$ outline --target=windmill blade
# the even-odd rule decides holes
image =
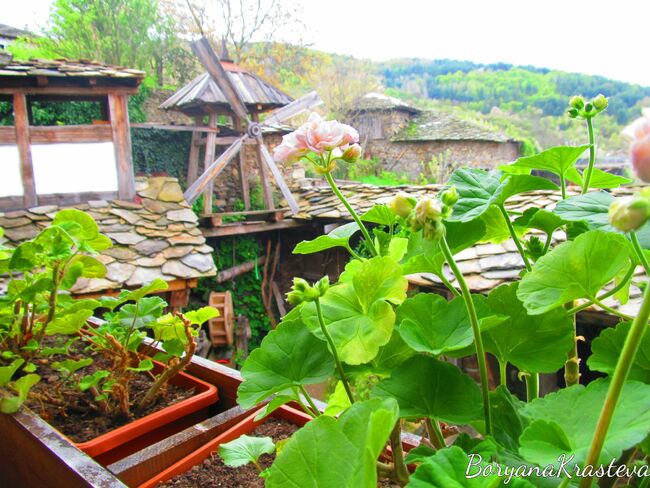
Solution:
[[[220,89],[224,95],[235,115],[244,120],[247,125],[250,122],[248,118],[248,111],[230,79],[227,73],[224,69],[218,57],[210,45],[209,41],[204,36],[202,38],[191,43],[192,50],[211,77]]]
[[[260,148],[260,154],[273,175],[281,191],[293,214],[297,214],[299,211],[299,206],[288,186],[281,172],[277,166],[274,160],[263,141],[262,136],[257,136],[256,140]]]
[[[286,121],[303,112],[311,109],[323,103],[316,91],[312,91],[285,106],[274,111],[266,117],[262,125],[268,125],[281,124]]]
[[[184,193],[185,200],[190,204],[194,202],[202,192],[207,185],[211,183],[214,179],[224,168],[239,152],[245,140],[249,138],[248,134],[245,134],[239,138],[220,155],[205,171]]]

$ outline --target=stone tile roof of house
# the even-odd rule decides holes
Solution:
[[[0,37],[11,39],[16,39],[20,37],[34,37],[34,34],[28,31],[4,24],[0,24]]]
[[[394,135],[391,140],[395,142],[432,141],[471,141],[507,142],[513,139],[498,130],[479,122],[462,119],[452,114],[439,111],[428,110],[421,113],[406,126]]]
[[[362,112],[383,111],[381,112],[399,110],[408,112],[414,114],[421,113],[420,109],[409,104],[400,99],[383,94],[374,92],[369,92],[356,100],[351,111],[353,113]]]
[[[54,77],[78,77],[91,78],[140,79],[144,78],[145,73],[139,70],[102,64],[96,61],[59,59],[51,60],[38,59],[22,60],[8,59],[0,64],[0,76],[31,77],[39,76]]]
[[[489,243],[478,244],[459,253],[456,257],[459,265],[472,291],[486,293],[501,284],[516,280],[524,268],[523,262],[512,240],[509,239],[497,244]],[[323,181],[306,179],[294,193],[298,198],[301,211],[295,218],[310,219],[319,219],[333,222],[338,221],[351,221],[348,212],[332,192],[329,186],[323,186]],[[374,205],[385,203],[397,193],[405,192],[419,199],[426,195],[435,196],[443,185],[412,186],[404,185],[387,187],[356,183],[343,183],[339,187],[354,209],[363,214]],[[509,210],[520,212],[532,207],[552,209],[561,198],[557,191],[535,191],[511,197],[507,203]],[[633,314],[638,310],[641,300],[641,290],[632,284],[629,303],[622,305],[612,298],[605,299],[604,303],[619,309],[622,313]],[[442,283],[437,276],[425,273],[411,276],[413,282],[419,284],[431,284],[442,287]],[[629,195],[634,190],[630,187],[622,187],[613,192],[616,196]],[[554,236],[554,242],[566,240],[563,232],[557,232]],[[455,284],[453,276],[447,269],[447,276]],[[568,189],[568,195],[574,195],[578,192]],[[636,275],[643,274],[643,270],[638,267]]]
[[[210,107],[224,113],[232,111],[230,106],[221,90],[208,73],[203,73],[178,90],[159,106],[164,110],[178,110],[184,113],[193,115],[207,113]],[[290,103],[293,99],[275,87],[255,75],[232,63],[222,61],[222,65],[226,71],[240,98],[249,108],[251,112],[260,112],[281,107]]]
[[[214,275],[216,271],[211,247],[207,245],[198,225],[198,218],[184,199],[179,183],[175,178],[163,177],[136,178],[136,196],[134,201],[93,201],[73,207],[86,211],[98,222],[100,231],[110,238],[114,245],[100,254],[97,258],[106,265],[107,271],[106,277],[101,279],[80,279],[72,290],[76,293],[91,293],[120,288],[126,286],[138,286],[157,278],[169,281]],[[4,228],[4,244],[14,246],[25,240],[33,238],[50,223],[59,208],[55,206],[44,206],[23,210],[0,213],[0,227]]]

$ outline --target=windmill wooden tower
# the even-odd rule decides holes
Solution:
[[[204,193],[204,214],[211,214],[213,180],[239,153],[239,171],[242,183],[242,192],[248,209],[249,196],[242,148],[244,144],[253,144],[257,146],[259,169],[266,204],[269,209],[274,208],[268,177],[269,170],[293,213],[298,212],[298,206],[280,170],[276,165],[263,139],[263,129],[276,126],[322,103],[316,92],[311,92],[297,100],[293,100],[281,91],[230,61],[220,60],[205,37],[192,43],[192,49],[206,70],[204,74],[197,77],[161,104],[160,109],[177,110],[195,118],[197,126],[204,125],[203,120],[207,115],[208,124],[199,131],[194,132],[188,166],[188,188],[185,193],[186,200],[190,203],[194,202],[200,194]],[[217,117],[221,115],[231,117],[238,136],[227,138],[218,137]],[[199,144],[201,132],[207,132],[203,171],[199,177]],[[229,144],[222,154],[215,159],[215,146]],[[264,120],[260,123],[260,114],[271,111]]]

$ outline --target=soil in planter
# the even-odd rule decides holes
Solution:
[[[193,467],[188,471],[159,486],[169,488],[219,487],[238,488],[264,488],[264,479],[259,477],[257,469],[251,464],[237,468],[231,468],[224,465],[220,457],[215,453],[201,464]],[[265,422],[255,429],[251,435],[259,437],[271,437],[274,442],[290,437],[299,427],[282,419],[270,418]],[[274,460],[275,456],[265,454],[260,458],[259,462],[263,469],[270,467]]]
[[[200,487],[249,488],[264,488],[264,479],[259,477],[257,469],[251,464],[237,468],[231,468],[224,465],[220,457],[215,453],[201,464],[163,484],[159,485],[158,488],[196,488]],[[270,418],[266,422],[253,431],[251,435],[259,437],[271,437],[274,442],[290,437],[299,427],[282,419]],[[265,455],[261,457],[259,462],[263,469],[270,467],[275,459],[275,455]],[[400,488],[398,485],[389,480],[380,480],[377,488]]]
[[[144,409],[138,412],[135,407],[144,396],[154,381],[148,373],[136,373],[129,384],[132,408],[132,419],[120,415],[108,416],[99,408],[99,404],[93,400],[91,391],[82,392],[70,385],[60,389],[60,394],[56,397],[64,400],[65,407],[57,406],[32,399],[28,400],[28,406],[54,427],[76,443],[86,442],[110,431],[195,395],[193,390],[187,390],[171,385]],[[39,363],[37,372],[43,379],[34,387],[33,393],[54,396],[52,392],[60,385],[61,375],[51,368],[51,362],[65,360],[64,356],[55,356]],[[94,363],[82,370],[83,375],[90,374],[99,369],[111,369],[110,361],[99,355],[92,355]],[[83,343],[77,342],[71,349],[71,358],[77,360],[89,355],[82,351]]]

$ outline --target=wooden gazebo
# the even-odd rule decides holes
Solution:
[[[245,131],[241,119],[234,113],[226,95],[210,74],[206,72],[198,76],[181,88],[160,105],[161,109],[178,111],[194,119],[195,123],[188,163],[187,184],[191,185],[199,176],[199,166],[200,148],[205,146],[204,157],[204,171],[215,161],[216,147],[228,147]],[[283,107],[292,102],[292,98],[270,84],[231,61],[221,59],[221,64],[252,120],[258,123],[260,114]],[[258,153],[257,162],[266,205],[269,210],[274,208],[272,193],[269,185],[267,168]],[[242,189],[243,198],[246,210],[250,209],[250,191],[246,175],[244,150],[239,152],[239,163],[238,168]],[[218,124],[219,115],[232,118],[235,135],[220,135]],[[210,191],[204,203],[205,213],[210,213]],[[255,140],[251,139],[243,143],[249,145],[256,144]],[[201,133],[207,134],[204,138]]]

